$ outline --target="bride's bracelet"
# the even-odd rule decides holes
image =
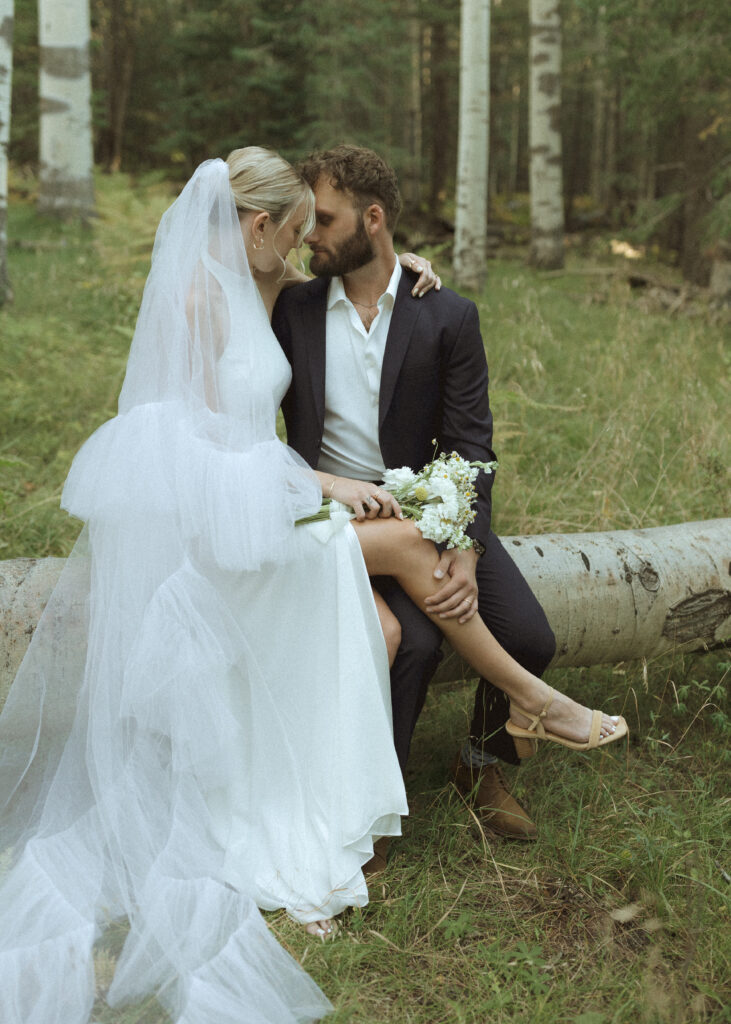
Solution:
[[[332,494],[335,484],[339,478],[338,477],[334,477],[329,489],[327,496],[328,500],[332,498]]]

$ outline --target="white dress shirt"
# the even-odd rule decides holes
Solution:
[[[342,278],[333,278],[329,286],[326,319],[325,420],[321,452],[317,468],[335,475],[375,481],[381,479],[385,468],[380,450],[378,436],[379,397],[382,365],[386,341],[401,274],[400,264],[397,259],[387,288],[378,301],[378,312],[367,332],[355,307],[346,296]]]

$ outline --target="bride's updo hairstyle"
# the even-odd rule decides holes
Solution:
[[[304,238],[313,228],[315,223],[314,196],[309,186],[288,162],[273,151],[260,147],[251,146],[234,150],[227,157],[230,185],[238,211],[267,212],[275,225],[281,228],[292,216],[302,201],[306,202],[306,217],[296,245],[301,245]]]

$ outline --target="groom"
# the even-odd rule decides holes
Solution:
[[[456,451],[468,460],[491,461],[492,418],[488,401],[488,372],[475,304],[447,289],[414,297],[416,275],[402,270],[393,251],[393,232],[402,206],[395,173],[378,155],[364,148],[343,145],[310,157],[300,169],[315,193],[317,223],[306,240],[312,251],[310,268],[316,279],[283,290],[274,310],[273,327],[293,369],[293,381],[283,403],[289,443],[314,467],[341,477],[380,481],[384,469],[408,465],[417,470],[434,458],[434,438],[440,451]],[[520,572],[490,528],[492,475],[479,473],[477,516],[467,531],[473,540],[470,551],[444,550],[435,576],[444,581],[433,598],[429,615],[415,606],[394,580],[381,578],[374,582],[402,626],[402,640],[391,674],[394,740],[402,771],[429,681],[439,661],[442,636],[434,620],[441,614],[466,620],[478,612],[503,647],[528,670],[540,675],[554,654],[555,642],[545,615]],[[497,760],[517,763],[513,742],[503,727],[508,715],[507,699],[486,680],[479,680],[470,733],[454,764],[454,781],[462,793],[474,799],[479,816],[493,832],[515,838],[534,839],[536,826],[507,790]]]

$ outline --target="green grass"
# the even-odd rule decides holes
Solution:
[[[520,267],[500,266],[493,272],[482,310],[482,322],[495,383],[496,446],[502,461],[498,529],[532,532],[635,528],[728,514],[728,371],[731,355],[722,324],[713,324],[709,316],[677,317],[642,311],[623,278],[609,276],[584,279],[570,272],[577,264],[571,259],[567,275],[546,281]]]
[[[99,220],[93,231],[38,221],[31,201],[10,203],[9,241],[24,246],[10,249],[10,271],[15,297],[14,303],[0,311],[2,374],[0,381],[0,517],[4,524],[0,536],[0,557],[37,556],[67,554],[79,529],[58,507],[62,485],[73,457],[85,438],[102,422],[114,415],[157,222],[169,199],[169,190],[158,185],[131,192],[125,179],[105,178],[99,180]]]
[[[321,984],[336,1006],[333,1024],[512,1024],[525,1021],[580,1024],[730,1021],[729,856],[729,657],[717,654],[668,656],[644,663],[550,673],[551,680],[591,704],[623,709],[633,733],[628,747],[589,756],[549,749],[508,776],[540,825],[539,842],[527,846],[484,835],[447,778],[447,767],[466,731],[473,689],[470,683],[444,685],[432,691],[416,732],[407,780],[411,814],[367,909],[344,914],[339,939],[321,946],[279,913],[267,916],[278,937]],[[495,526],[502,533],[622,529],[728,515],[728,321],[698,300],[672,314],[653,309],[650,298],[630,291],[617,261],[597,252],[571,256],[562,276],[540,276],[516,260],[493,261],[484,294],[477,297],[488,351],[500,470],[495,495]],[[162,183],[105,176],[98,181],[100,217],[91,232],[38,222],[28,194],[11,202],[10,238],[27,244],[10,250],[15,303],[0,312],[3,375],[0,381],[0,558],[67,554],[79,527],[57,509],[60,490],[74,452],[93,429],[114,413],[156,223],[170,195]],[[100,1000],[93,1018],[103,1024],[163,1024],[156,1002],[113,1012]],[[125,930],[115,924],[99,948],[98,981],[103,993]]]

